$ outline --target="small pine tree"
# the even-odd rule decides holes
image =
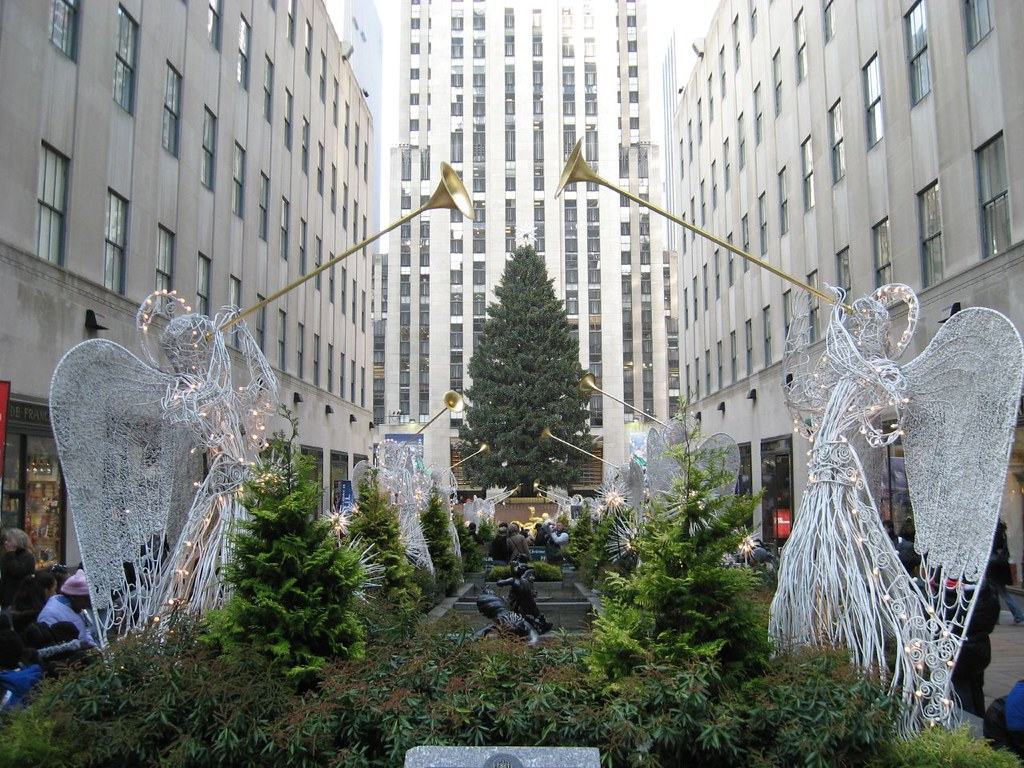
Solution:
[[[384,568],[381,587],[379,593],[381,600],[406,608],[420,604],[423,597],[422,592],[414,577],[414,568],[407,558],[401,537],[397,512],[387,499],[379,484],[375,471],[371,471],[360,483],[358,488],[357,507],[352,516],[348,532],[349,537],[357,538],[364,544],[372,544],[375,562]]]
[[[462,575],[461,563],[455,555],[448,523],[449,517],[447,506],[436,488],[433,488],[430,493],[427,508],[421,517],[423,531],[434,566],[436,583],[448,595],[454,594]]]
[[[724,676],[755,674],[764,667],[770,650],[766,622],[766,601],[756,594],[756,578],[749,569],[724,567],[722,557],[735,551],[757,503],[752,497],[714,493],[730,481],[720,458],[683,446],[674,449],[684,473],[664,500],[653,504],[635,544],[639,561],[633,573],[626,577],[610,572],[605,579],[606,596],[603,614],[596,620],[590,666],[613,680],[647,662],[684,663],[699,659],[719,662]],[[689,443],[695,444],[695,433]]]
[[[569,542],[566,548],[566,556],[577,570],[582,571],[586,565],[586,561],[594,536],[594,526],[589,507],[589,503],[585,503],[580,517],[571,528]]]
[[[294,423],[291,442],[277,435],[246,485],[242,502],[249,514],[232,536],[233,553],[224,574],[234,593],[223,608],[208,615],[211,641],[227,652],[249,647],[285,665],[285,674],[301,687],[309,686],[329,658],[359,659],[364,651],[364,629],[354,609],[365,574],[357,552],[339,545],[328,523],[315,517],[321,491],[313,477],[311,459],[302,456],[294,444]]]
[[[465,520],[453,510],[452,516],[459,538],[464,573],[475,573],[483,570],[483,557],[481,546],[470,533]]]

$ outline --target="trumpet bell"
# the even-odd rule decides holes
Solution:
[[[582,394],[586,395],[599,390],[599,388],[595,377],[591,372],[587,371],[584,374],[579,383],[579,390]]]
[[[540,440],[546,440],[552,438],[552,433],[549,427],[545,427],[542,431],[539,437]]]
[[[458,173],[447,163],[441,162],[441,180],[432,196],[425,205],[423,209],[439,209],[443,208],[459,210],[464,216],[470,219],[474,218],[474,208],[472,200]]]
[[[555,198],[559,197],[566,186],[570,184],[582,181],[593,182],[599,182],[600,178],[597,173],[592,170],[584,158],[582,152],[582,139],[578,139],[565,164],[555,192]]]
[[[457,413],[463,411],[465,406],[465,401],[462,395],[456,391],[450,390],[444,394],[444,405],[450,410]]]

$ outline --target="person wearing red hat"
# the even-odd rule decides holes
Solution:
[[[80,569],[75,574],[67,579],[62,586],[59,593],[49,599],[37,618],[39,623],[52,625],[62,621],[71,623],[79,630],[79,639],[89,645],[96,645],[84,612],[91,607],[88,583],[84,571]]]

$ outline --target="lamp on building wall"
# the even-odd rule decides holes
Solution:
[[[694,420],[699,423],[703,422],[702,421],[702,414],[701,412],[697,412],[694,417]]]
[[[350,413],[349,419],[349,423],[352,424],[356,423],[357,419],[355,415],[351,414]]]
[[[721,413],[723,417],[724,417],[726,409],[725,401],[721,401],[717,407],[717,408]]]
[[[757,392],[756,388],[751,388],[746,395],[746,399],[756,402],[757,398]]]
[[[962,307],[961,302],[955,302],[948,307],[944,308],[947,313],[946,317],[943,318],[938,321],[940,324],[945,322],[953,317],[957,313],[961,311]]]
[[[297,405],[303,402],[303,398],[299,392],[293,392],[293,405]]]
[[[101,324],[96,313],[93,309],[87,309],[85,315],[85,326],[86,330],[93,331],[107,330],[107,327]]]
[[[335,413],[333,408],[330,404],[326,404],[328,405],[325,405],[325,415],[329,415]]]

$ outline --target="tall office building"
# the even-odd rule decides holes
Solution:
[[[675,406],[669,382],[673,265],[664,262],[660,223],[612,192],[583,184],[572,187],[557,201],[553,195],[565,159],[578,138],[584,140],[585,157],[605,176],[639,194],[660,197],[657,153],[650,141],[645,0],[530,2],[491,0],[402,1],[400,22],[399,145],[392,150],[391,212],[394,219],[419,205],[435,189],[441,160],[452,163],[474,198],[476,219],[465,222],[458,212],[432,211],[395,232],[380,271],[380,313],[374,331],[374,410],[379,436],[426,422],[441,407],[443,392],[467,388],[466,370],[509,253],[524,242],[532,243],[542,256],[579,337],[581,364],[595,373],[606,390],[664,419]],[[633,413],[607,398],[594,395],[590,404],[592,429],[606,458],[619,463],[627,454]],[[426,430],[425,447],[429,464],[446,467],[460,417],[452,414]],[[600,464],[589,471],[589,483],[600,481]]]
[[[49,422],[47,403],[51,375],[64,352],[87,337],[109,338],[139,354],[134,312],[154,289],[175,289],[202,313],[213,314],[224,305],[250,306],[363,237],[374,203],[369,162],[374,130],[366,102],[320,0],[85,3],[54,0],[0,4],[0,302],[0,378],[13,383],[3,476],[3,524],[26,528],[38,556],[75,563],[79,559]],[[362,252],[256,313],[247,321],[280,379],[281,398],[299,417],[300,441],[321,467],[327,504],[327,478],[338,481],[370,448],[370,257]]]
[[[678,100],[673,139],[678,150],[677,174],[687,218],[810,284],[840,286],[858,298],[889,282],[905,282],[919,293],[921,313],[914,342],[902,359],[913,359],[954,309],[985,305],[1005,313],[1021,329],[1024,320],[1024,114],[1019,107],[1024,81],[1024,57],[1018,44],[1024,24],[1020,6],[988,0],[814,0],[723,0],[707,32],[704,51]],[[781,392],[781,356],[800,289],[689,234],[680,240],[685,388],[707,431],[727,431],[741,443],[745,480],[766,492],[757,524],[766,539],[785,540],[806,478],[805,443],[795,436]],[[1024,428],[1018,425],[1003,509],[1017,563],[1024,543],[1020,482],[1024,477]],[[911,511],[899,443],[883,456],[889,472],[878,499],[882,514],[898,527]],[[812,312],[819,353],[830,309],[822,302]]]

